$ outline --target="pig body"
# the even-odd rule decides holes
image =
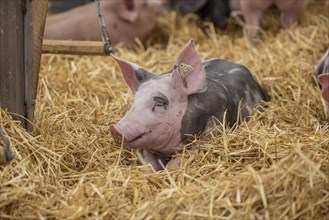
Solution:
[[[113,45],[121,42],[129,47],[135,44],[137,38],[144,42],[152,32],[156,25],[156,17],[160,10],[164,8],[166,4],[167,0],[148,0],[144,1],[136,0],[115,0],[113,1],[101,1],[101,9],[104,16],[106,26]],[[65,12],[48,16],[46,22],[44,37],[46,39],[69,40],[89,40],[94,41],[101,40],[101,31],[97,19],[96,4],[87,4]]]
[[[329,48],[324,55],[323,55],[318,64],[317,72],[319,81],[321,86],[322,92],[322,97],[323,97],[327,104],[327,120],[329,123]]]
[[[126,81],[135,94],[132,107],[118,123],[111,126],[111,133],[115,140],[123,140],[127,147],[144,149],[144,159],[151,164],[157,170],[162,169],[158,161],[166,157],[170,157],[181,150],[183,146],[191,141],[194,135],[198,135],[210,129],[216,125],[214,118],[222,122],[225,114],[225,121],[230,125],[237,123],[239,113],[242,118],[247,118],[253,114],[253,108],[262,101],[268,101],[268,96],[256,82],[247,68],[241,65],[231,63],[221,59],[212,59],[202,63],[195,50],[193,41],[190,41],[181,52],[172,71],[164,74],[154,74],[147,71],[135,64],[115,58],[120,66]]]
[[[281,24],[283,28],[289,28],[293,23],[297,22],[302,12],[305,7],[306,1],[304,0],[263,0],[259,1],[251,0],[240,0],[239,3],[241,4],[237,4],[237,0],[230,0],[234,2],[231,3],[231,7],[236,9],[241,8],[242,14],[244,18],[246,23],[245,32],[248,39],[253,43],[258,43],[260,39],[259,36],[260,33],[259,30],[261,26],[261,20],[265,12],[269,7],[273,5],[277,6],[282,13],[281,20]]]
[[[260,37],[261,20],[266,10],[271,6],[277,6],[282,11],[281,24],[283,28],[287,28],[295,22],[297,22],[301,13],[305,7],[306,1],[304,0],[197,0],[199,1],[191,0],[173,0],[182,14],[191,13],[191,12],[196,14],[203,18],[209,18],[213,22],[215,26],[221,29],[225,29],[227,24],[228,17],[230,16],[231,11],[241,11],[246,23],[245,32],[248,39],[253,43],[259,43]]]
[[[221,122],[222,122],[226,110],[225,121],[231,126],[237,123],[239,110],[242,118],[247,118],[253,114],[253,108],[262,101],[268,101],[268,96],[255,81],[250,72],[245,66],[229,62],[218,58],[204,61],[203,65],[206,77],[205,90],[188,96],[188,104],[184,116],[182,120],[181,135],[183,143],[186,144],[191,140],[187,139],[191,135],[200,134],[213,126],[213,116]]]

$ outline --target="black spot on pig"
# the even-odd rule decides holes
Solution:
[[[230,11],[229,0],[176,0],[176,2],[179,12],[184,15],[188,13],[194,13],[198,15],[202,18],[208,18],[213,22],[215,26],[221,29],[225,29],[227,24],[227,20],[230,14]]]
[[[212,59],[203,63],[206,75],[206,88],[201,92],[188,96],[188,105],[182,121],[181,133],[182,139],[185,143],[189,142],[190,134],[199,134],[213,126],[213,116],[221,122],[222,122],[226,111],[226,122],[230,127],[239,122],[238,121],[237,115],[238,117],[240,101],[243,107],[241,110],[241,118],[246,119],[252,115],[252,109],[263,100],[264,101],[268,101],[269,97],[256,82],[248,69],[242,65],[231,63],[221,59]]]

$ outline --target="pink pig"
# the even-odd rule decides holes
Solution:
[[[241,8],[242,14],[244,17],[246,23],[246,27],[245,29],[247,38],[253,43],[258,43],[260,39],[259,38],[259,30],[261,26],[261,20],[265,11],[272,5],[276,5],[280,9],[282,13],[281,22],[283,28],[287,28],[291,26],[295,22],[297,22],[301,13],[305,7],[307,1],[303,0],[231,0],[231,8],[234,10]]]
[[[131,46],[136,43],[135,39],[137,38],[144,42],[152,32],[156,25],[156,17],[160,10],[168,7],[168,0],[109,0],[100,2],[102,12],[105,18],[105,23],[113,45],[122,42],[127,46]],[[90,40],[92,41],[101,40],[101,33],[97,18],[96,6],[94,2],[93,4],[87,4],[59,14],[51,15],[47,17],[44,37],[45,39],[72,40]]]
[[[256,82],[247,67],[216,58],[208,60],[202,63],[200,58],[196,51],[193,41],[189,41],[180,53],[172,70],[163,74],[154,74],[133,63],[118,58],[113,56],[119,65],[126,82],[134,93],[134,101],[132,106],[123,118],[115,125],[109,126],[114,139],[119,141],[123,140],[125,146],[131,148],[142,148],[145,161],[151,164],[155,170],[163,169],[158,161],[168,158],[181,151],[183,146],[192,141],[195,136],[211,129],[218,121],[222,122],[224,118],[229,126],[238,123],[238,117],[247,118],[253,114],[253,108],[263,100],[267,102],[268,96]]]
[[[182,120],[187,107],[187,103],[188,95],[195,93],[203,86],[205,79],[204,73],[200,59],[197,55],[193,45],[191,43],[184,48],[176,62],[176,67],[170,75],[162,75],[154,76],[155,80],[151,80],[142,82],[152,75],[137,65],[120,59],[112,55],[121,67],[125,80],[135,94],[133,106],[120,121],[117,125],[111,125],[111,133],[115,139],[121,140],[124,135],[124,145],[131,148],[137,148],[143,146],[144,152],[144,159],[151,164],[157,170],[162,169],[157,159],[161,159],[161,155],[172,156],[179,149],[183,146],[180,133]],[[179,74],[178,68],[179,62],[185,62],[191,64],[193,70],[186,79],[183,81]],[[150,152],[156,152],[159,154],[153,154]],[[169,115],[166,111],[170,111]],[[170,108],[168,105],[170,101]]]

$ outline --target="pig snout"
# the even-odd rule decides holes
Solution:
[[[121,126],[118,124],[114,125],[110,125],[110,131],[114,140],[119,142],[123,141],[125,146],[130,147],[137,147],[142,143],[146,141],[147,142],[149,138],[149,134],[152,133],[152,130],[144,131],[142,131],[138,129],[129,127],[121,124]]]
[[[110,131],[114,140],[119,141],[121,141],[123,139],[123,135],[116,126],[117,125],[111,125],[110,127]]]

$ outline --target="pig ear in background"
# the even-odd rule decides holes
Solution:
[[[187,95],[195,93],[202,89],[205,81],[205,71],[202,64],[201,60],[195,48],[193,40],[190,40],[183,49],[180,53],[176,61],[176,63],[172,73],[171,85],[173,89],[179,90]]]
[[[116,61],[119,65],[120,67],[125,80],[128,85],[134,93],[138,90],[139,87],[142,82],[146,81],[154,75],[146,71],[141,67],[138,65],[137,64],[126,61],[117,57],[112,54],[111,55]]]
[[[135,0],[122,0],[123,2],[123,7],[120,7],[118,12],[120,17],[124,20],[130,23],[132,23],[136,21],[138,15],[138,11],[136,7]]]
[[[329,103],[329,73],[323,73],[318,76],[322,89],[322,95],[325,100]]]

